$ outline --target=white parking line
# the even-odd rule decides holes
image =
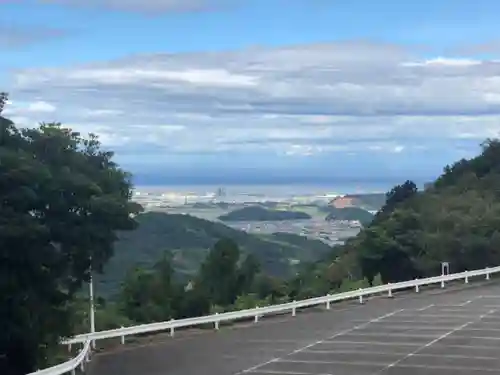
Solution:
[[[500,337],[493,337],[475,336],[467,336],[459,335],[455,335],[452,337],[459,339],[479,340],[494,341],[500,341]]]
[[[397,364],[398,368],[420,369],[431,370],[436,370],[440,369],[442,370],[465,371],[469,375],[471,371],[484,372],[493,372],[498,373],[498,368],[478,367],[472,367],[439,365],[417,364]],[[356,367],[374,367],[383,366],[383,364],[378,362],[370,362],[360,361],[352,362],[339,360],[325,361],[305,361],[284,359],[279,361],[282,363],[302,363],[332,365],[344,365]],[[322,375],[334,375],[334,373],[322,373],[300,372],[273,370],[264,370],[260,371],[258,370],[254,372],[266,374],[287,374]],[[375,372],[369,374],[374,375],[380,374],[389,367],[385,367],[382,370]]]
[[[335,350],[319,350],[307,349],[301,353],[320,354],[331,354],[364,355],[378,355],[382,356],[387,355],[393,355],[406,354],[408,353],[395,352],[394,350],[383,352],[384,351],[366,350],[347,350],[343,349]],[[444,357],[449,358],[463,359],[484,360],[497,360],[499,356],[482,356],[451,354],[425,354],[417,353],[412,356],[415,357],[442,358]]]
[[[397,347],[401,346],[416,347],[420,347],[422,343],[408,342],[376,342],[362,341],[340,340],[336,340],[334,341],[326,341],[320,344],[322,345],[327,344],[340,344],[344,348],[353,345],[357,347],[361,346],[376,347]],[[457,349],[480,350],[493,350],[498,352],[498,347],[489,345],[474,345],[448,344],[443,345],[447,348]],[[436,347],[440,345],[440,342],[434,344]],[[313,351],[315,350],[311,348],[307,350]]]
[[[434,304],[430,304],[430,305],[417,309],[417,311],[424,311],[428,309],[434,307],[432,306],[436,306]]]
[[[458,318],[469,319],[477,317],[477,314],[468,315],[460,314],[462,315],[454,314],[442,314],[436,313],[434,314],[430,313],[426,313],[424,314],[420,314],[416,315],[412,314],[403,314],[399,316],[402,317],[408,317],[429,318],[445,318],[443,319],[452,318]]]
[[[366,341],[344,340],[326,340],[318,344],[333,344],[352,345],[356,345],[379,346],[421,346],[421,343],[407,342],[380,342]]]
[[[399,333],[386,332],[360,333],[350,332],[345,336],[353,337],[351,336],[364,337],[388,337],[386,338],[392,337],[399,338],[397,337],[406,338],[404,337],[413,338],[435,338],[437,334],[413,334],[409,332]]]
[[[479,299],[483,298],[483,296],[481,294],[480,296],[476,296],[472,298],[461,303],[449,304],[441,304],[436,307],[462,307],[467,305]]]
[[[475,313],[487,312],[487,311],[491,310],[491,308],[477,309],[477,308],[466,310],[457,306],[457,308],[449,307],[441,308],[436,312],[441,313],[466,313],[470,312]],[[450,316],[455,316],[454,314],[450,314]]]
[[[464,322],[464,318],[456,318],[454,319],[443,319],[439,320],[431,321],[424,319],[396,319],[388,321],[384,321],[376,322],[372,325],[379,327],[391,326],[395,325],[404,324],[409,324],[414,325],[425,324],[431,326],[441,326],[444,324],[450,324],[454,326],[460,322]],[[365,320],[354,320],[353,323],[357,323],[366,322]],[[486,323],[496,324],[496,322],[488,322]]]
[[[384,330],[388,329],[396,331],[420,330],[442,330],[446,331],[455,327],[456,325],[452,325],[444,326],[441,324],[435,326],[421,325],[415,325],[407,324],[409,325],[401,324],[394,324],[381,326],[380,324],[376,325],[377,332],[384,332]]]
[[[319,373],[313,372],[315,373],[307,372],[288,371],[272,370],[268,370],[262,371],[256,370],[252,372],[258,375],[259,374],[267,375],[271,374],[282,375],[334,375],[331,373]]]
[[[304,339],[296,340],[276,339],[245,339],[247,340],[243,340],[243,342],[248,343],[253,343],[260,344],[258,343],[269,344],[293,344],[302,341],[306,342],[310,342],[311,340]]]
[[[233,375],[238,375],[251,372],[267,365],[274,362],[278,361],[283,360],[284,357],[292,355],[301,352],[310,348],[316,345],[321,344],[327,340],[331,340],[337,337],[341,336],[368,325],[394,315],[403,311],[405,309],[400,309],[373,319],[369,321],[359,325],[350,328],[339,332],[325,339],[314,342],[293,351],[289,353],[282,357],[278,357],[261,363],[236,373]]]
[[[476,322],[481,321],[485,317],[490,314],[494,313],[498,310],[491,310],[489,313],[481,315],[478,319],[472,320],[457,327],[440,336],[429,342],[421,346],[414,351],[388,365],[379,371],[376,372],[372,375],[377,375],[383,373],[388,369],[395,366],[414,355],[440,341],[451,335]]]
[[[474,328],[470,326],[466,328],[465,327],[464,332],[484,331],[493,332],[499,332],[498,336],[499,335],[500,337],[500,328]]]
[[[480,321],[482,322],[475,323],[474,326],[478,328],[476,329],[483,330],[491,330],[495,331],[500,329],[500,322],[492,322]]]

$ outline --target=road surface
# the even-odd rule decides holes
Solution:
[[[373,298],[362,305],[355,302],[333,305],[331,310],[299,313],[296,317],[288,316],[269,318],[242,327],[224,328],[217,332],[208,331],[200,334],[181,334],[160,343],[137,346],[123,346],[111,352],[93,355],[89,375],[244,375],[380,375],[488,375],[500,372],[500,284],[490,283],[480,287],[472,284],[467,288],[451,291],[438,289],[417,293],[398,294],[393,298]]]

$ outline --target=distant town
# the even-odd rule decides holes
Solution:
[[[225,188],[220,187],[211,192],[202,193],[171,191],[144,188],[138,189],[134,192],[133,200],[142,205],[146,211],[153,211],[189,215],[213,221],[221,222],[220,217],[244,208],[257,206],[272,212],[298,212],[308,214],[310,218],[306,219],[274,220],[263,220],[252,218],[233,221],[224,219],[224,224],[235,229],[258,234],[269,234],[279,232],[296,234],[310,238],[318,239],[330,245],[341,244],[348,238],[356,235],[362,227],[360,220],[326,219],[330,211],[336,209],[341,210],[353,207],[360,207],[374,215],[383,203],[364,207],[357,202],[363,194],[351,195],[331,193],[319,194],[289,194],[280,196],[265,193],[235,192],[228,194]],[[382,203],[384,193],[367,193],[366,196],[377,196]]]

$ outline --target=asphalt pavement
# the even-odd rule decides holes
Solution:
[[[394,298],[381,297],[369,299],[363,305],[354,301],[333,306],[330,310],[301,312],[297,316],[263,317],[259,322],[195,334],[180,334],[162,341],[130,346],[124,345],[114,350],[93,355],[89,370],[90,375],[274,375],[432,375],[487,375],[500,372],[500,283],[489,283],[481,286],[471,284],[467,287],[437,289],[413,293],[395,294]]]

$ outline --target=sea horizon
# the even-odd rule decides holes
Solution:
[[[322,183],[269,183],[265,184],[259,183],[250,184],[224,183],[216,184],[210,183],[180,184],[138,184],[134,186],[134,191],[152,193],[170,193],[196,195],[203,195],[214,193],[221,188],[225,190],[227,196],[238,195],[242,194],[247,195],[265,195],[266,197],[299,196],[341,195],[352,194],[385,193],[391,190],[398,183],[386,182],[360,182],[338,181],[340,182]]]

